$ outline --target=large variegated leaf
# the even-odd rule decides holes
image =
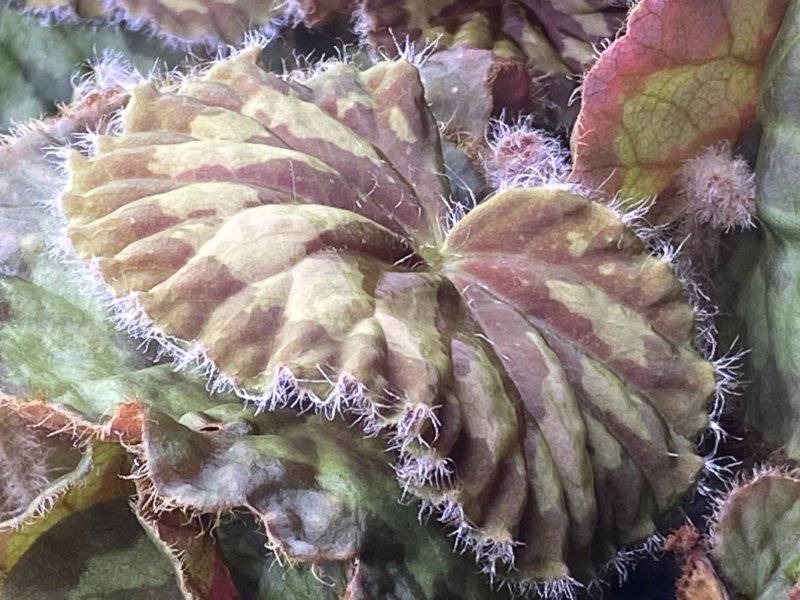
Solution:
[[[330,416],[345,408],[371,432],[381,431],[398,452],[396,470],[403,485],[442,512],[462,540],[474,545],[483,567],[494,573],[500,562],[515,562],[520,579],[588,578],[621,547],[641,540],[654,531],[654,520],[690,489],[703,465],[692,442],[707,423],[705,407],[714,385],[713,368],[691,349],[693,314],[667,264],[651,255],[613,211],[567,192],[549,188],[506,191],[488,200],[445,235],[447,183],[442,180],[438,134],[427,111],[417,72],[408,62],[382,63],[362,73],[348,66],[335,67],[299,86],[261,71],[253,53],[245,52],[170,91],[147,85],[136,90],[122,116],[123,134],[99,138],[94,156],[72,153],[63,205],[76,254],[93,262],[106,282],[121,324],[161,344],[184,364],[195,360],[212,371],[212,389],[230,388],[262,408],[317,407]],[[201,460],[210,474],[219,467]]]
[[[488,0],[465,2],[442,0],[435,2],[422,2],[418,0],[364,0],[360,25],[372,45],[391,54],[404,39],[435,41],[442,46],[466,47],[496,51],[499,55],[521,57],[541,72],[580,72],[595,59],[594,44],[613,35],[625,22],[627,4],[610,0],[580,0],[565,2],[550,0],[525,0],[513,3],[502,0]]]
[[[41,231],[54,227],[44,201],[55,194],[60,179],[53,164],[42,157],[42,147],[67,136],[79,122],[95,123],[97,114],[84,115],[86,107],[71,107],[68,116],[38,125],[31,133],[0,149],[0,178],[5,194],[0,214],[9,243],[5,256],[14,273],[0,276],[0,387],[41,399],[24,402],[7,397],[0,408],[0,449],[3,453],[0,509],[4,525],[17,528],[6,538],[0,533],[1,573],[10,572],[2,597],[36,598],[104,596],[169,598],[183,596],[192,598],[283,597],[291,580],[293,598],[315,600],[327,594],[377,589],[379,597],[394,581],[420,598],[433,598],[436,593],[476,599],[496,597],[467,556],[455,555],[435,525],[419,526],[415,507],[397,505],[395,479],[378,441],[354,438],[342,423],[330,424],[321,417],[305,419],[245,411],[233,396],[209,396],[201,384],[139,355],[132,342],[114,331],[97,303],[81,296],[73,272],[41,255]],[[365,519],[349,522],[348,534],[359,541],[357,557],[293,567],[289,572],[274,565],[275,554],[263,548],[268,539],[256,523],[245,519],[237,530],[251,545],[246,556],[227,551],[222,559],[213,529],[220,519],[232,526],[230,511],[241,514],[234,473],[243,475],[238,482],[260,499],[259,507],[277,505],[288,515],[303,517],[308,533],[294,520],[290,542],[318,557],[336,531],[328,531],[297,501],[311,499],[351,506]],[[203,492],[207,479],[188,479],[193,496],[173,496],[177,481],[169,473],[205,463],[231,485],[227,495],[214,489]],[[217,448],[240,449],[222,464],[192,445],[207,436]],[[82,455],[72,447],[76,443],[87,444],[115,458],[101,463],[93,450]],[[58,577],[41,579],[41,564],[58,560]],[[135,490],[121,476],[130,476],[128,464],[134,457],[144,471],[136,470]],[[103,577],[124,564],[135,571],[134,577]],[[151,405],[157,406],[143,442],[142,427]],[[119,498],[135,492],[134,514]],[[250,482],[250,469],[276,479]],[[329,437],[319,434],[330,426],[338,433]],[[251,573],[256,581],[256,595],[249,586]],[[159,435],[176,436],[173,445]]]

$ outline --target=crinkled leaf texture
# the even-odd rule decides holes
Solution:
[[[797,241],[800,230],[799,203],[796,191],[797,174],[800,167],[800,114],[797,109],[797,90],[800,85],[800,48],[797,43],[800,32],[800,5],[793,1],[767,64],[759,104],[759,116],[763,129],[756,169],[756,193],[758,214],[763,234],[756,263],[742,285],[737,310],[746,325],[747,343],[751,346],[750,360],[753,383],[750,387],[745,417],[748,425],[757,430],[767,442],[784,447],[789,458],[800,459],[800,367],[796,359],[800,354],[800,320],[797,309],[800,298],[800,246]]]
[[[301,85],[264,72],[248,50],[169,90],[147,85],[136,89],[122,116],[122,135],[99,137],[93,156],[72,152],[62,201],[73,249],[103,277],[118,320],[133,333],[156,341],[183,365],[194,361],[210,373],[212,390],[231,389],[261,408],[317,408],[331,417],[342,409],[371,433],[379,432],[397,452],[396,470],[401,483],[456,528],[458,539],[474,546],[482,567],[495,574],[503,562],[516,564],[515,579],[567,582],[569,577],[588,579],[623,546],[643,540],[655,530],[654,521],[692,487],[703,464],[692,442],[707,423],[706,404],[714,386],[713,368],[691,348],[693,314],[666,262],[652,256],[612,210],[557,188],[512,189],[492,197],[445,234],[448,188],[442,177],[438,133],[427,108],[416,68],[404,61],[381,63],[363,72],[339,64]]]
[[[452,553],[451,546],[434,525],[419,525],[416,509],[397,505],[396,482],[379,441],[354,438],[343,422],[329,423],[321,416],[298,417],[269,413],[256,416],[230,395],[209,396],[201,384],[163,365],[153,365],[135,349],[135,342],[114,331],[101,307],[83,296],[67,267],[41,255],[41,231],[54,228],[43,201],[55,195],[62,182],[52,163],[43,157],[42,147],[64,139],[80,124],[96,127],[98,114],[118,105],[113,99],[70,108],[60,119],[35,125],[26,135],[0,148],[0,184],[6,192],[0,218],[10,243],[4,256],[14,268],[0,277],[0,388],[42,399],[30,402],[5,396],[0,406],[3,470],[0,482],[0,596],[18,598],[84,597],[91,595],[138,598],[237,598],[334,598],[387,597],[397,588],[419,598],[433,598],[433,594],[472,599],[496,597],[469,557]],[[273,565],[275,554],[264,549],[267,539],[279,540],[274,549],[300,560],[312,556],[318,563],[298,563],[288,572]],[[348,520],[324,524],[306,502],[339,507]],[[218,525],[217,531],[237,531],[251,544],[244,550],[217,543],[224,535],[209,532]],[[41,564],[58,562],[58,577],[42,580]],[[345,535],[347,552],[332,552],[336,531]],[[123,565],[134,577],[107,577]],[[228,458],[208,455],[207,450],[229,449]],[[133,512],[126,506],[125,497],[137,494]],[[121,477],[133,474],[135,487]],[[183,485],[175,477],[189,474]],[[212,486],[206,476],[219,478]]]
[[[37,15],[42,15],[56,21],[82,21],[112,23],[122,22],[127,28],[135,30],[144,28],[171,42],[191,45],[206,44],[213,46],[241,43],[248,31],[270,29],[275,23],[302,15],[301,4],[278,0],[200,0],[189,2],[178,0],[23,0],[18,3],[27,12]],[[316,15],[313,2],[306,2],[308,8]],[[324,13],[328,3],[323,2],[321,8]],[[313,19],[320,20],[322,15],[317,15]]]
[[[583,101],[572,139],[574,162],[573,180],[589,188],[601,190],[611,196],[617,194],[627,202],[638,204],[666,190],[680,164],[721,139],[735,140],[754,118],[757,94],[764,61],[779,27],[787,4],[786,0],[713,0],[705,3],[701,12],[694,0],[641,0],[630,14],[626,34],[605,51],[583,81]],[[683,207],[662,206],[658,208],[673,216]],[[678,200],[666,192],[664,202]]]
[[[517,2],[502,0],[485,0],[466,2],[447,0],[428,2],[417,0],[364,0],[360,9],[359,26],[372,46],[393,55],[406,38],[434,42],[441,47],[465,47],[495,51],[498,55],[521,58],[541,72],[558,73],[579,73],[595,60],[594,45],[612,36],[625,22],[628,6],[614,0],[579,0],[568,2],[548,0],[524,0]]]
[[[766,472],[746,483],[735,487],[720,505],[712,531],[713,552],[725,576],[745,598],[755,600],[769,600],[794,597],[790,593],[800,591],[800,480],[792,473]]]

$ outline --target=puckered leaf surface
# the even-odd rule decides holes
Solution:
[[[246,32],[268,26],[289,13],[289,3],[276,0],[198,0],[187,2],[176,0],[23,0],[17,3],[34,14],[48,15],[57,20],[86,20],[96,22],[117,22],[121,20],[130,28],[137,29],[144,27],[165,38],[190,44],[207,43],[211,45],[240,43]],[[329,12],[328,2],[322,4],[320,14]],[[319,14],[313,18],[318,21],[324,18]]]
[[[405,39],[435,41],[442,47],[467,47],[494,51],[501,55],[523,58],[536,69],[545,72],[580,72],[595,60],[593,45],[613,35],[624,23],[627,11],[625,4],[609,0],[581,0],[566,2],[547,0],[525,0],[515,3],[502,0],[452,1],[423,2],[419,0],[364,0],[360,19],[370,44],[392,54]]]
[[[490,572],[515,559],[520,579],[588,578],[622,546],[638,542],[654,531],[653,521],[690,489],[703,465],[692,442],[707,423],[705,406],[714,386],[713,368],[691,349],[693,314],[667,264],[652,256],[612,210],[567,192],[551,188],[506,191],[491,198],[445,235],[447,183],[441,178],[439,135],[427,110],[416,70],[407,62],[383,63],[363,72],[339,65],[302,85],[263,72],[247,51],[170,90],[147,86],[137,89],[122,116],[123,135],[99,138],[95,155],[71,154],[69,183],[62,197],[69,237],[79,257],[92,260],[108,287],[119,318],[132,332],[156,340],[184,364],[194,360],[212,372],[211,389],[232,389],[261,408],[316,407],[329,416],[344,408],[371,433],[381,431],[398,452],[396,470],[403,486],[439,509]],[[319,546],[332,555],[347,552],[347,536]],[[195,476],[221,467],[200,457]],[[344,526],[360,517],[332,506]],[[213,457],[213,444],[185,443]],[[186,486],[164,493],[166,498],[194,492]],[[236,447],[245,461],[255,440]]]
[[[587,74],[583,86],[583,103],[573,135],[574,179],[585,186],[638,203],[664,191],[680,164],[721,139],[734,140],[755,117],[756,98],[764,61],[779,27],[787,3],[783,0],[715,0],[707,3],[699,13],[693,0],[642,0],[632,12],[627,25],[627,33],[610,47]],[[660,207],[673,215],[675,209]]]
[[[241,486],[248,486],[248,468],[283,472],[278,485],[257,488],[264,503],[271,496],[289,514],[302,514],[313,531],[313,516],[293,501],[315,495],[357,501],[371,517],[351,524],[350,534],[369,543],[358,547],[358,570],[352,558],[295,568],[288,577],[305,595],[292,596],[317,600],[330,590],[377,588],[379,597],[396,579],[423,599],[438,591],[465,598],[496,597],[467,556],[451,553],[451,544],[434,525],[419,526],[416,508],[397,506],[397,485],[380,444],[348,437],[349,430],[339,422],[339,435],[326,438],[316,432],[329,424],[318,416],[316,425],[295,417],[279,419],[271,413],[255,417],[231,396],[209,395],[202,385],[164,365],[153,364],[135,348],[136,343],[114,330],[99,304],[83,295],[69,268],[42,255],[42,233],[55,226],[43,202],[57,194],[60,179],[52,162],[42,157],[42,147],[64,139],[81,123],[96,124],[97,113],[86,114],[86,107],[71,107],[66,116],[39,124],[25,136],[0,149],[0,180],[6,193],[0,219],[10,239],[6,257],[13,269],[0,279],[0,388],[41,399],[22,403],[10,398],[2,407],[4,468],[0,494],[4,522],[23,525],[11,538],[14,566],[8,585],[12,597],[55,597],[55,593],[94,594],[120,593],[124,597],[177,598],[174,573],[185,596],[200,598],[233,598],[230,570],[238,587],[252,563],[264,567],[256,573],[258,597],[271,598],[286,591],[281,569],[273,564],[275,555],[263,547],[268,538],[254,523],[247,538],[255,545],[241,562],[229,554],[222,564],[215,536],[208,532],[230,509],[247,510],[235,504],[242,496],[196,494],[198,509],[184,514],[190,502],[171,504],[170,460],[179,469],[181,453],[160,452],[170,446],[160,432],[193,442],[197,432],[220,430],[231,447],[250,448],[247,466],[236,453],[219,469],[242,474]],[[129,458],[148,466],[142,452],[142,423],[150,405],[157,405],[163,429],[148,427],[147,447],[153,451],[153,473],[159,473],[159,486],[138,470],[135,491],[118,476],[127,474]],[[90,453],[84,457],[71,446],[78,441],[109,449],[127,466],[96,470]],[[115,578],[123,588],[112,591],[102,576],[127,561],[143,573],[138,580]],[[62,580],[36,581],[43,559],[55,551],[59,552]],[[291,541],[317,557],[314,547],[321,540],[296,527]],[[136,491],[135,515],[156,546],[147,541],[128,507],[112,499]],[[71,482],[77,483],[92,506],[70,501]],[[78,579],[84,572],[83,587],[51,589],[54,582]],[[255,429],[269,435],[270,444],[249,443]],[[320,463],[315,439],[319,437],[329,461]],[[64,552],[64,538],[75,537],[75,552]],[[115,102],[92,104],[96,112],[115,107]],[[37,537],[58,519],[57,532]],[[335,588],[328,587],[327,573],[337,575]],[[282,447],[279,434],[286,433],[287,445]],[[315,467],[315,477],[309,477],[309,464]],[[198,490],[204,481],[189,481]],[[116,553],[125,544],[133,549]]]
[[[182,507],[196,514],[214,514],[235,508],[246,511],[260,522],[257,530],[265,530],[269,548],[282,559],[319,566],[325,579],[330,578],[335,590],[356,599],[356,590],[376,586],[370,597],[382,597],[395,586],[406,587],[418,598],[432,597],[433,590],[465,598],[483,598],[489,593],[487,586],[479,582],[473,568],[461,558],[454,560],[448,542],[430,525],[411,523],[417,516],[412,508],[394,506],[397,490],[378,440],[358,438],[341,422],[330,423],[320,416],[298,417],[288,411],[256,415],[251,411],[244,414],[238,404],[217,406],[212,411],[188,413],[178,422],[154,408],[142,407],[141,471],[153,497],[154,516],[175,518],[171,512],[160,511],[160,505]],[[315,585],[311,588],[319,595],[322,586]]]
[[[800,589],[800,480],[790,474],[773,472],[758,476],[754,480],[734,488],[720,506],[712,531],[713,553],[725,576],[745,598],[755,600],[765,600],[794,597],[790,594]]]

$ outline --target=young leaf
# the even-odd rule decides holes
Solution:
[[[701,12],[693,0],[641,0],[631,13],[625,34],[604,53],[585,78],[582,93],[583,101],[572,139],[574,161],[573,180],[588,188],[600,190],[610,196],[617,194],[630,205],[636,205],[657,194],[664,192],[681,163],[721,139],[734,140],[754,118],[757,92],[764,61],[779,27],[787,4],[786,0],[716,0],[707,3]],[[673,217],[682,207],[660,206]]]
[[[713,368],[691,348],[693,314],[667,264],[651,255],[614,211],[556,188],[508,190],[489,199],[445,236],[440,228],[447,216],[439,141],[416,70],[407,61],[381,63],[363,72],[338,65],[300,86],[262,71],[247,51],[168,91],[149,85],[137,89],[122,116],[123,134],[99,137],[94,156],[70,155],[70,182],[62,197],[70,239],[79,256],[95,261],[122,324],[159,343],[185,365],[194,360],[213,373],[210,389],[232,389],[261,408],[316,408],[331,416],[344,408],[372,434],[383,430],[398,451],[396,469],[401,483],[427,503],[439,507],[465,543],[473,544],[484,569],[494,573],[501,563],[515,561],[521,579],[591,578],[619,547],[640,541],[654,531],[654,520],[690,489],[703,465],[692,442],[707,424],[706,403],[714,387]]]
[[[800,571],[797,567],[800,563],[800,481],[790,474],[767,472],[746,483],[735,487],[722,502],[716,516],[712,531],[713,553],[725,576],[744,597],[753,600],[766,600],[789,597],[792,590],[800,589]]]

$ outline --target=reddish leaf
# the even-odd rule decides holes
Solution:
[[[786,0],[715,0],[705,3],[700,11],[695,0],[642,0],[631,13],[626,34],[609,48],[586,76],[583,86],[583,104],[572,138],[574,161],[573,180],[590,189],[600,190],[608,196],[617,194],[628,203],[634,205],[666,190],[680,164],[721,139],[734,140],[754,118],[757,94],[764,61],[779,27],[787,4]],[[661,206],[659,210],[675,214],[681,207]]]

